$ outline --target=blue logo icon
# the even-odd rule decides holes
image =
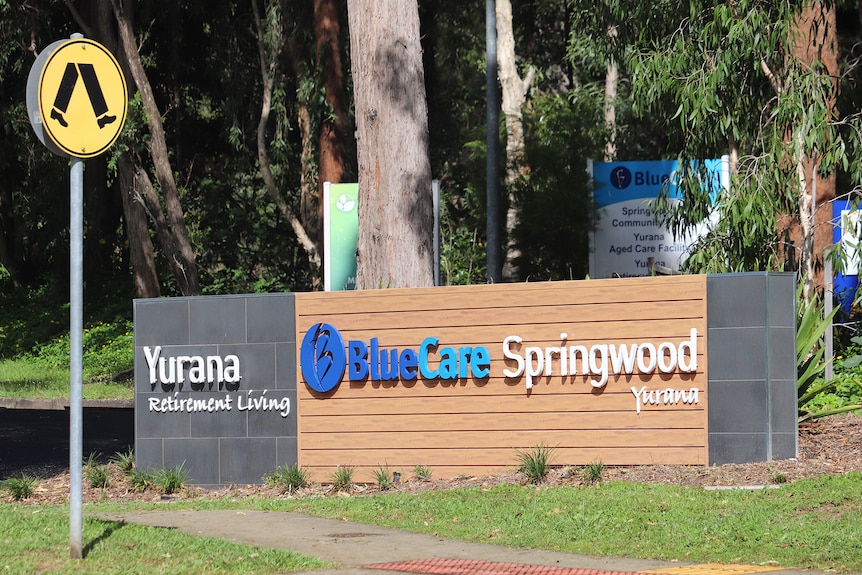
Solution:
[[[632,173],[626,166],[619,166],[612,169],[610,176],[610,183],[617,189],[622,190],[628,187],[632,182]]]
[[[319,323],[309,328],[303,339],[300,351],[301,370],[308,386],[315,391],[326,393],[336,388],[342,380],[346,367],[346,357],[345,346],[341,335],[335,327],[327,323]]]

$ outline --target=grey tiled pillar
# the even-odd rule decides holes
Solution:
[[[710,464],[739,463],[793,458],[797,456],[797,433],[795,335],[795,275],[791,273],[747,273],[712,275],[707,277],[708,369],[708,440]]]
[[[142,469],[172,469],[182,465],[189,473],[188,483],[210,487],[232,484],[261,483],[263,476],[280,466],[297,463],[296,370],[295,311],[294,294],[271,294],[134,300],[135,337],[135,450],[137,466]],[[231,384],[191,384],[186,362],[184,382],[171,384],[152,383],[145,350],[152,356],[158,346],[161,358],[223,358],[237,356],[241,381]],[[199,405],[211,399],[222,402],[220,409],[159,411],[166,401],[200,400]],[[285,402],[289,401],[289,414],[285,417],[271,406]]]

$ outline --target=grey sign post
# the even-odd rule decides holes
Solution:
[[[31,125],[38,138],[49,150],[58,155],[71,158],[70,177],[70,557],[77,560],[83,557],[82,532],[83,398],[83,190],[84,158],[93,157],[106,150],[118,137],[126,117],[127,99],[126,85],[115,59],[104,47],[83,38],[82,34],[73,34],[70,39],[53,42],[39,54],[28,76],[26,102]],[[69,113],[68,104],[75,97],[86,98],[91,107],[79,106],[74,113]],[[72,50],[76,48],[91,46],[100,48],[85,56],[82,51]],[[64,77],[59,86],[54,78],[60,74]],[[107,124],[113,124],[109,130],[103,130]],[[45,117],[43,110],[53,110]],[[106,87],[108,100],[102,92]],[[58,101],[62,109],[57,111]],[[94,52],[98,58],[92,60]]]

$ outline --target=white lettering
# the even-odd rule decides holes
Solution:
[[[560,376],[564,378],[579,374],[596,377],[589,378],[591,385],[596,388],[605,387],[611,375],[650,374],[658,369],[661,373],[690,372],[697,371],[697,328],[692,328],[688,339],[677,343],[666,341],[657,344],[646,342],[623,345],[600,343],[589,347],[582,345],[567,345],[568,334],[564,332],[560,334],[561,345],[543,347],[529,346],[520,352],[523,339],[516,335],[507,336],[503,341],[503,354],[509,365],[514,361],[514,367],[507,367],[502,370],[506,378],[524,376],[527,390],[533,387],[535,378],[542,375],[549,377],[556,373],[558,364]],[[649,403],[649,392],[644,389],[644,396],[636,395],[640,404]],[[677,399],[677,393],[662,396],[672,397],[667,403],[687,402],[683,399]]]
[[[699,391],[696,387],[689,390],[675,390],[672,388],[667,388],[663,390],[647,390],[645,385],[639,390],[633,386],[630,388],[636,400],[636,413],[640,414],[642,406],[651,405],[676,405],[680,403],[688,405],[695,405],[699,403]]]

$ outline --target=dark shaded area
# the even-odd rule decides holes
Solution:
[[[69,410],[8,409],[0,408],[0,479],[27,473],[45,478],[69,469]],[[99,462],[106,462],[118,452],[125,452],[134,447],[134,410],[114,408],[85,408],[83,412],[83,456],[85,460],[91,453],[99,453]]]

